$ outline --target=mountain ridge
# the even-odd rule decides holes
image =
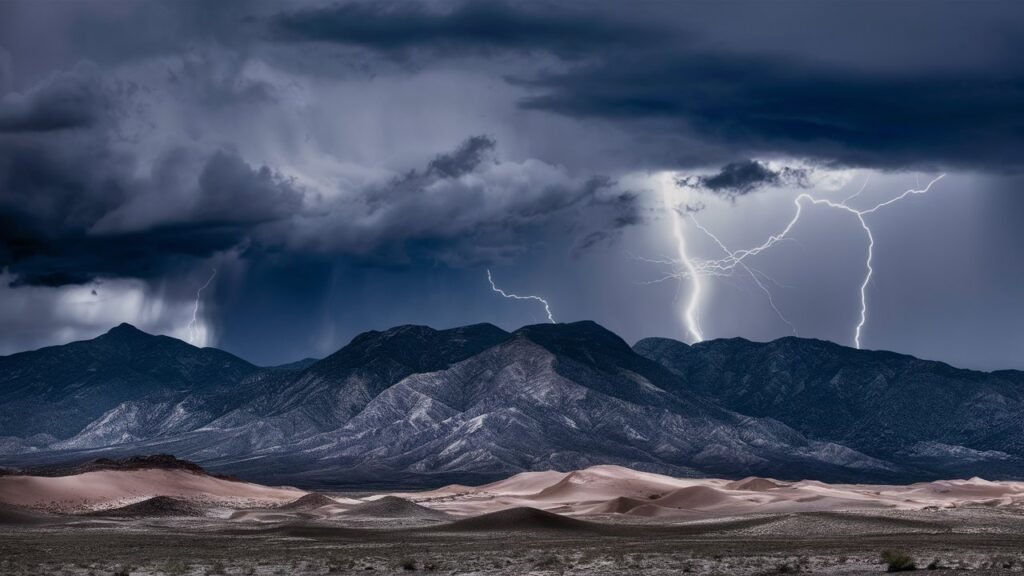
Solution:
[[[761,344],[737,337],[688,345],[671,339],[647,337],[632,346],[595,322],[528,325],[510,333],[486,323],[440,330],[414,324],[363,333],[330,356],[293,367],[259,367],[214,348],[199,348],[123,324],[94,339],[0,358],[0,409],[24,417],[0,416],[0,460],[16,463],[101,455],[168,452],[211,468],[276,481],[325,485],[421,478],[496,478],[527,470],[583,468],[595,464],[614,464],[679,475],[806,477],[855,481],[926,479],[974,469],[998,477],[1019,476],[1024,456],[1024,371],[979,372],[890,352],[855,350],[825,341],[788,337]],[[952,400],[928,398],[928,390],[951,394]],[[64,418],[64,426],[42,425],[56,417]]]

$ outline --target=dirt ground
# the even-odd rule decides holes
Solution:
[[[979,508],[908,513],[821,513],[770,515],[670,525],[612,523],[608,517],[595,528],[510,520],[508,524],[462,526],[436,522],[390,527],[388,522],[350,526],[316,520],[253,524],[210,518],[119,519],[115,520],[76,518],[38,523],[0,525],[0,574],[146,575],[389,574],[424,572],[443,574],[506,574],[651,575],[702,574],[747,575],[792,573],[825,574],[881,574],[887,570],[879,555],[886,549],[911,555],[919,570],[935,569],[944,574],[1014,574],[1024,572],[1024,515],[1010,511]]]

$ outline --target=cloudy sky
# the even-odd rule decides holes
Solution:
[[[1024,367],[1024,9],[1016,2],[455,2],[7,1],[0,7],[0,355],[95,336],[119,322],[228,350],[261,365],[326,355],[363,331],[411,323],[443,327],[488,321],[508,329],[548,320],[541,301],[503,298],[487,280],[508,293],[543,297],[556,321],[596,320],[631,342],[646,336],[771,339],[794,334],[854,345],[883,348],[980,369]]]

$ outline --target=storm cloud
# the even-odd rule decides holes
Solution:
[[[500,161],[493,156],[497,143],[486,135],[471,136],[450,152],[438,154],[421,170],[413,169],[400,176],[328,202],[303,221],[293,247],[297,249],[363,255],[376,262],[424,257],[459,266],[492,262],[500,255],[521,253],[529,248],[529,239],[546,226],[593,226],[619,228],[640,222],[633,204],[634,196],[617,190],[615,181],[598,175],[587,178],[575,177],[563,169],[531,158],[522,162]],[[593,218],[593,213],[612,213],[609,222]],[[335,226],[343,218],[346,226]]]
[[[787,185],[802,187],[808,187],[809,169],[784,166],[778,169],[774,169],[763,163],[755,160],[747,160],[726,164],[716,173],[711,175],[683,176],[676,179],[677,185],[694,187],[733,199],[766,187],[775,187]]]
[[[723,3],[490,1],[157,1],[0,2],[0,321],[13,328],[0,335],[0,350],[9,351],[91,335],[111,322],[133,321],[167,334],[185,335],[197,288],[218,268],[198,319],[216,344],[259,360],[280,361],[333,350],[361,331],[412,322],[446,326],[492,320],[510,329],[531,320],[529,308],[495,300],[482,272],[488,266],[515,290],[549,296],[559,319],[596,319],[630,340],[653,335],[681,337],[677,306],[687,281],[662,281],[650,262],[671,264],[676,250],[668,224],[682,206],[687,249],[702,259],[757,244],[791,219],[794,191],[871,206],[944,171],[950,174],[930,192],[873,215],[876,273],[867,289],[874,313],[864,335],[869,344],[944,359],[986,357],[975,366],[1003,367],[1019,356],[1020,275],[1008,265],[1021,241],[1018,197],[1024,130],[1024,24],[1018,1],[865,4],[857,1],[766,3],[754,0]],[[806,334],[842,342],[863,269],[864,237],[850,219],[808,206],[789,243],[755,258],[780,308]],[[766,339],[791,333],[743,277],[714,277],[706,282],[707,308],[701,313],[708,334]],[[967,277],[995,292],[966,303]],[[994,326],[988,347],[960,335]],[[724,245],[693,231],[689,215],[700,220]]]
[[[630,11],[611,3],[593,3],[578,11],[540,3],[457,3],[430,7],[416,3],[353,3],[281,13],[268,20],[283,38],[355,46],[389,57],[418,53],[437,59],[472,56],[488,58],[525,52],[545,52],[575,63],[554,69],[510,74],[510,82],[529,90],[519,103],[524,109],[607,122],[650,139],[652,129],[666,146],[675,137],[693,138],[716,148],[705,156],[779,154],[863,167],[937,167],[1020,169],[1020,156],[1012,151],[1024,144],[1024,115],[1019,104],[1024,94],[1024,65],[1011,55],[1024,51],[1024,29],[1011,2],[992,2],[983,14],[949,2],[936,3],[923,12],[908,6],[893,7],[888,22],[871,21],[852,2],[836,2],[815,14],[800,12],[800,3],[770,14],[752,2],[730,3],[730,9],[699,6],[684,12],[642,2],[646,10]],[[973,32],[988,23],[995,32],[995,41],[965,46]],[[802,27],[787,46],[768,30],[771,26]],[[896,33],[899,21],[915,20],[915,34]],[[762,30],[746,36],[732,33],[752,25]],[[862,39],[875,38],[877,49],[865,49]],[[960,53],[948,58],[950,46],[962,46]],[[886,60],[886,52],[901,56]]]
[[[450,6],[432,7],[417,2],[350,2],[329,6],[280,13],[269,20],[273,35],[282,40],[318,42],[355,46],[383,53],[391,57],[407,57],[416,52],[437,55],[497,54],[505,51],[524,52],[548,52],[565,57],[583,57],[595,48],[626,44],[652,34],[652,26],[635,25],[625,18],[594,17],[593,12],[585,8],[569,10],[551,5],[500,1],[488,2],[461,2]]]

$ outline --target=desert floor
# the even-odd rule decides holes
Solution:
[[[953,510],[796,513],[689,522],[669,526],[613,523],[566,525],[547,517],[496,518],[487,523],[462,526],[422,521],[418,527],[390,528],[387,522],[357,528],[343,527],[317,519],[250,524],[208,518],[128,519],[69,519],[56,522],[0,526],[0,574],[346,574],[430,572],[442,574],[772,574],[777,573],[878,574],[886,571],[878,555],[889,548],[911,554],[921,570],[931,565],[945,574],[1005,574],[1024,572],[1024,514],[981,507]]]

